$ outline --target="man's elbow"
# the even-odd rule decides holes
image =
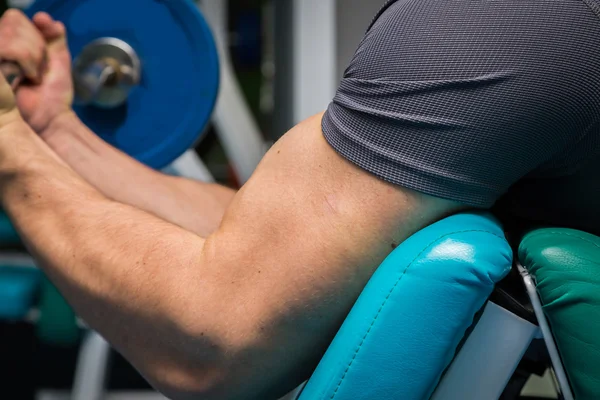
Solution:
[[[196,370],[192,369],[186,370],[180,368],[175,372],[172,368],[168,373],[164,373],[160,376],[148,377],[148,380],[152,387],[169,399],[176,400],[265,400],[264,391],[258,392],[251,379],[242,381],[240,376],[235,376],[230,372],[219,369],[215,369],[209,372]]]
[[[180,359],[162,365],[158,365],[154,368],[143,371],[144,376],[153,388],[171,400],[223,400],[252,399],[253,397],[240,396],[239,390],[243,385],[239,385],[239,380],[232,376],[232,370],[221,365],[203,362],[191,367],[189,360]],[[249,388],[245,387],[244,392]]]
[[[198,344],[196,351],[179,352],[179,356],[172,355],[167,363],[153,363],[154,367],[146,369],[144,374],[150,384],[158,391],[168,398],[174,400],[243,400],[259,399],[264,400],[264,397],[257,397],[251,394],[256,389],[253,371],[248,360],[244,355],[251,351],[242,345],[225,344],[221,342],[219,345],[206,343]],[[203,342],[207,339],[206,334],[203,338]]]
[[[230,397],[223,397],[225,385],[225,379],[221,373],[215,371],[211,373],[204,371],[193,370],[191,369],[186,371],[181,368],[177,368],[161,373],[160,376],[148,377],[149,382],[155,389],[166,397],[172,400],[209,400],[226,399]]]
[[[226,362],[212,365],[204,362],[202,367],[181,367],[182,363],[176,368],[164,368],[147,377],[151,385],[158,391],[168,398],[174,400],[266,400],[279,399],[294,389],[310,375],[308,368],[313,364],[289,365],[279,362],[264,363],[265,352],[268,352],[268,346],[264,344],[260,347],[253,347],[235,355],[228,354]]]

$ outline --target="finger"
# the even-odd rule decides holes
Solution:
[[[12,9],[6,12],[3,17],[3,38],[5,43],[0,54],[0,58],[16,62],[20,65],[25,76],[30,80],[37,81],[41,80],[40,65],[43,62],[46,50],[46,44],[45,39],[33,23],[21,11]]]
[[[20,83],[22,76],[22,69],[19,64],[12,62],[8,61],[0,62],[0,69],[1,75],[11,86],[14,91]]]
[[[44,55],[46,48],[45,46],[34,46],[36,47],[22,48],[16,51],[14,58],[11,59],[18,63],[22,68],[24,76],[35,83],[39,83],[42,77]]]
[[[44,58],[45,46],[36,47],[32,45],[25,47],[21,45],[21,41],[17,42],[12,42],[10,46],[2,50],[2,59],[15,62],[21,67],[24,76],[30,80],[37,81],[41,78],[40,68]]]
[[[44,12],[37,12],[32,19],[32,20],[35,25],[42,33],[47,30],[52,26],[55,21],[54,20],[48,13]]]
[[[61,39],[66,36],[66,30],[64,25],[60,21],[56,21],[48,14],[44,12],[40,12],[34,16],[33,21],[36,26],[42,34],[47,42],[54,41]]]
[[[28,43],[21,48],[22,54],[16,61],[21,64],[27,78],[37,83],[41,80],[45,67],[44,63],[47,57],[47,46],[43,36],[31,25],[34,30],[34,32],[24,26],[21,33],[19,43]]]

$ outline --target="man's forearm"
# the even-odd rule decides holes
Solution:
[[[41,134],[51,148],[75,171],[106,196],[117,201],[142,209],[170,222],[203,236],[210,235],[218,226],[225,211],[236,191],[217,185],[199,182],[186,179],[168,176],[147,167],[109,145],[92,132],[73,114],[69,113],[58,117],[45,132]]]
[[[189,321],[180,320],[189,302],[197,297],[199,276],[202,269],[204,240],[193,234],[133,207],[107,199],[68,168],[52,158],[44,144],[33,131],[12,133],[0,132],[0,190],[2,205],[24,238],[29,249],[80,316],[103,335],[144,373],[159,365],[161,369],[182,368],[191,353],[205,352],[201,358],[209,365],[214,362],[216,347],[204,347],[185,335],[182,326],[189,326]]]

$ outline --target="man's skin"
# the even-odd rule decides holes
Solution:
[[[4,79],[0,79],[0,200],[33,256],[79,314],[91,327],[99,332],[140,371],[154,387],[173,399],[264,399],[280,397],[309,376],[374,270],[395,246],[420,229],[465,207],[383,182],[340,157],[323,138],[319,114],[296,126],[271,148],[248,183],[237,193],[222,187],[163,175],[142,165],[100,140],[79,121],[71,110],[72,90],[64,26],[43,13],[36,16],[33,24],[23,15],[14,11],[3,16],[0,26],[15,26],[2,36],[2,42],[18,42],[29,49],[29,56],[17,61],[23,65],[45,59],[27,38],[38,35],[46,41],[47,68],[35,84],[19,89],[16,98]]]

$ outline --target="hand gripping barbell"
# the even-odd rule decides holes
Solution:
[[[192,0],[37,0],[26,12],[30,17],[42,10],[65,24],[70,51],[73,56],[73,79],[76,99],[74,108],[81,120],[106,141],[144,163],[154,168],[165,167],[181,155],[199,139],[211,115],[218,92],[219,69],[217,52],[210,29]],[[20,83],[22,76],[18,66],[4,63],[1,70],[14,88]]]

